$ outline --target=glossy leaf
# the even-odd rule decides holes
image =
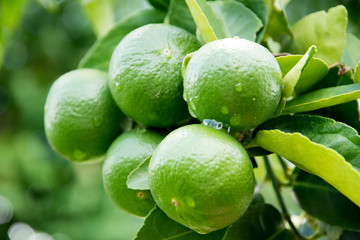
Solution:
[[[165,17],[164,13],[157,10],[141,10],[125,18],[121,21],[102,38],[96,41],[80,62],[79,68],[92,68],[101,70],[106,71],[108,70],[109,62],[113,51],[121,40],[124,37],[130,32],[135,29],[144,25],[151,23],[161,23]]]
[[[350,33],[347,33],[346,36],[345,45],[342,58],[342,62],[344,62],[346,66],[346,67],[350,67],[355,68],[360,60],[360,50],[359,52],[360,46],[360,39],[359,39],[354,35]]]
[[[256,39],[256,34],[263,26],[261,21],[255,13],[254,13],[243,4],[232,0],[222,1],[207,2],[221,22],[225,37],[232,37],[237,36],[248,40],[255,41]]]
[[[360,60],[357,65],[355,70],[354,81],[356,83],[360,83]]]
[[[267,204],[256,204],[250,206],[243,216],[236,222],[231,225],[228,229],[225,235],[223,240],[265,240],[281,239],[284,240],[295,240],[296,238],[292,232],[286,233],[289,230],[286,230],[284,224],[283,219],[281,215],[278,210],[271,205]]]
[[[257,36],[257,42],[261,42],[264,33],[268,22],[268,12],[266,4],[264,0],[235,0],[239,2],[240,2],[255,13],[259,18],[262,22],[263,27]]]
[[[312,58],[307,65],[303,70],[297,83],[294,89],[296,96],[302,93],[310,88],[326,76],[329,70],[329,66],[322,60],[317,58]],[[278,62],[282,72],[283,76],[284,76],[294,67],[297,62],[301,59],[302,55],[290,55],[286,56],[283,56],[275,58]]]
[[[156,208],[150,212],[150,214],[145,218],[144,224],[138,232],[134,240],[171,240],[169,239],[176,240],[222,240],[226,229],[221,230],[207,234],[199,234],[172,220],[163,212],[160,209]]]
[[[313,111],[314,110],[327,107],[336,105],[348,102],[355,100],[360,97],[360,84],[352,84],[346,85],[336,87],[326,88],[311,92],[297,97],[290,101],[286,103],[283,113],[292,113]]]
[[[360,188],[360,137],[354,129],[344,124],[331,119],[317,116],[297,115],[285,115],[268,121],[259,127],[255,136],[254,142],[264,149],[278,154],[284,157],[302,169],[320,177],[329,183],[360,207],[360,194],[355,190]]]
[[[341,61],[345,43],[345,38],[347,22],[347,10],[343,5],[328,9],[329,12],[321,11],[310,14],[298,21],[292,28],[293,36],[293,40],[290,49],[291,53],[303,53],[309,46],[315,44],[318,48],[318,52],[317,57],[324,60],[328,64],[330,65]]]
[[[357,206],[347,198],[330,185],[320,178],[314,175],[309,174],[303,171],[300,171],[295,180],[293,187],[294,194],[301,207],[309,214],[331,225],[340,227],[349,230],[357,231],[360,230],[360,207]]]
[[[148,190],[150,189],[148,183],[148,168],[151,156],[150,157],[144,160],[138,167],[131,171],[129,175],[128,174],[127,186],[128,188],[136,190]]]
[[[205,43],[213,41],[217,39],[225,38],[225,35],[221,26],[221,23],[211,8],[207,3],[206,0],[185,0],[189,8],[196,25],[200,32],[203,40],[204,39]]]
[[[186,30],[194,34],[196,33],[196,25],[193,19],[190,11],[185,1],[186,0],[171,0],[170,3],[169,9],[165,19],[165,22],[172,25],[177,26]]]
[[[295,65],[284,77],[283,80],[283,86],[284,90],[283,91],[283,97],[288,98],[292,96],[294,89],[297,84],[297,83],[300,78],[302,72],[316,52],[317,50],[316,46],[311,46],[307,51]]]

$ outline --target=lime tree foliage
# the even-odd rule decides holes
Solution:
[[[359,1],[240,0],[208,1],[204,0],[151,0],[148,8],[141,9],[123,18],[97,40],[79,63],[79,69],[74,71],[71,86],[60,77],[53,85],[62,91],[50,91],[45,110],[45,129],[53,148],[71,161],[84,162],[104,160],[103,178],[106,191],[117,206],[130,214],[146,218],[134,239],[138,240],[177,239],[195,240],[276,239],[360,239],[360,128],[358,99],[360,95],[360,47],[358,19]],[[102,93],[111,94],[111,99],[100,97]]]

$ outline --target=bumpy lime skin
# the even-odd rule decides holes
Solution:
[[[196,50],[200,47],[194,35],[184,30],[174,26],[162,24],[150,24],[139,28],[129,33],[117,46],[111,58],[109,69],[109,85],[115,101],[122,111],[137,122],[148,126],[161,127],[165,127],[179,124],[190,117],[188,112],[186,102],[182,99],[183,89],[181,70],[182,61],[186,54]]]
[[[172,132],[161,142],[151,158],[149,166],[149,186],[157,205],[172,219],[200,233],[208,233],[225,227],[236,221],[245,212],[251,201],[255,184],[254,175],[251,162],[245,150],[239,142],[226,133],[203,125],[187,125]]]
[[[274,112],[280,101],[282,89],[282,77],[280,68],[276,60],[268,50],[259,44],[244,39],[228,38],[211,42],[201,47],[192,57],[188,63],[184,76],[184,98],[188,104],[190,113],[201,121],[205,119],[214,119],[219,122],[223,122],[225,126],[229,126],[234,130],[241,131],[250,129],[257,126],[270,118]]]
[[[126,121],[126,118],[116,105],[112,98],[110,91],[107,85],[107,74],[98,70],[86,69],[79,69],[67,73],[63,75],[54,82],[48,94],[45,106],[45,130],[47,138],[50,144],[56,152],[68,160],[76,162],[81,162],[102,159],[111,143],[122,131],[121,125]]]
[[[128,176],[139,164],[150,157],[157,146],[165,136],[159,133],[144,129],[140,130],[135,129],[124,133],[117,138],[112,144],[109,149],[104,163],[102,173],[104,186],[107,193],[112,200],[118,207],[131,214],[142,217],[146,216],[154,207],[155,203],[149,190],[137,190],[129,189],[126,184]]]

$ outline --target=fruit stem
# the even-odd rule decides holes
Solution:
[[[294,233],[298,236],[299,239],[304,239],[299,233],[291,220],[290,216],[288,212],[283,198],[280,192],[280,186],[279,182],[274,173],[270,164],[269,158],[268,157],[264,157],[264,161],[267,172],[269,177],[270,177],[274,190],[275,194],[280,205],[280,206],[285,218],[289,224]]]

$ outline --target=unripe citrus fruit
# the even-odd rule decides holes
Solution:
[[[282,87],[282,76],[280,68],[276,60],[268,50],[259,44],[244,39],[232,38],[215,40],[215,41],[208,43],[195,52],[189,61],[185,58],[184,67],[187,64],[184,76],[184,98],[188,104],[190,113],[199,120],[212,119],[222,123],[226,126],[230,126],[234,130],[245,130],[253,128],[257,126],[271,117],[279,103],[281,97]]]
[[[225,227],[237,220],[245,212],[251,201],[255,183],[252,164],[243,146],[227,133],[205,126],[197,125],[188,125],[177,129],[169,134],[158,146],[151,158],[149,166],[149,186],[156,203],[170,218],[200,233],[208,233]]]
[[[186,54],[196,50],[199,46],[195,36],[184,30],[174,26],[162,24],[150,24],[139,28],[129,33],[117,46],[111,58],[109,70],[110,79],[109,84],[112,94],[117,104],[124,113],[139,123],[149,126],[162,127],[175,125],[189,118],[186,102],[182,98],[183,90],[181,70],[181,63]]]
[[[132,214],[143,217],[147,215],[152,208],[156,205],[149,190],[135,190],[127,188],[127,183],[128,175],[141,163],[150,157],[157,146],[164,137],[164,135],[148,130],[143,129],[141,130],[136,129],[124,133],[117,138],[112,144],[109,149],[103,167],[103,180],[106,191],[115,204],[120,208]]]
[[[53,149],[65,158],[72,161],[79,162],[98,159],[103,157],[111,143],[122,131],[121,125],[126,119],[114,102],[107,84],[107,74],[98,70],[84,69],[80,69],[69,72],[63,75],[54,82],[48,94],[45,106],[45,131],[48,140]]]

